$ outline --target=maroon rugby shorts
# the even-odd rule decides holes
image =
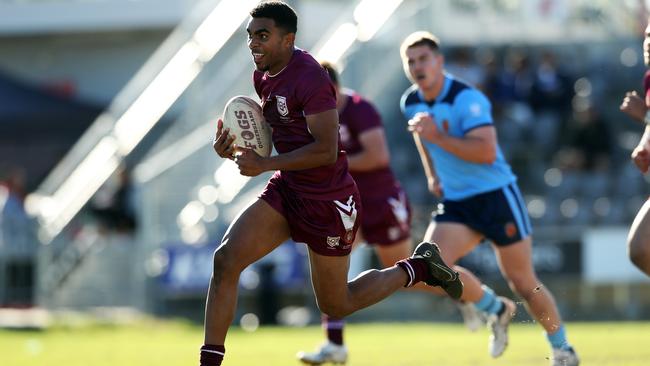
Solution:
[[[401,187],[397,185],[393,190],[389,196],[375,197],[362,196],[362,204],[364,208],[364,213],[361,224],[361,229],[363,237],[368,244],[382,246],[389,246],[400,242],[410,237],[411,223],[412,216],[410,203],[405,193]]]
[[[286,218],[289,226],[292,239],[296,242],[306,244],[316,253],[327,256],[344,256],[350,254],[356,234],[361,222],[361,203],[358,191],[336,200],[318,200],[301,197],[286,186],[281,177],[273,176],[269,181],[259,197],[265,201]]]

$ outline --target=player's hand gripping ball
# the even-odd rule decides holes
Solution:
[[[266,157],[270,156],[272,149],[272,142],[271,138],[272,132],[270,126],[266,122],[263,115],[261,106],[254,100],[246,96],[235,96],[226,103],[222,119],[223,123],[223,130],[229,129],[229,133],[235,137],[233,144],[239,147],[252,149],[261,156]]]

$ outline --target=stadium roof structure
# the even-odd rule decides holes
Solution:
[[[5,74],[0,72],[0,169],[8,167],[23,168],[26,174],[28,191],[35,189],[40,182],[102,111],[101,107],[69,97],[62,96],[38,87],[23,83]]]

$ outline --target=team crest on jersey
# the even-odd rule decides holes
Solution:
[[[276,98],[276,102],[278,113],[282,116],[287,116],[289,112],[288,109],[286,97],[281,96],[277,95]]]
[[[330,248],[334,248],[338,246],[339,244],[340,238],[339,236],[333,237],[328,236],[326,240],[327,240],[327,244]]]

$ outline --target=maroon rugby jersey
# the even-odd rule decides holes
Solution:
[[[646,100],[648,97],[648,93],[650,89],[650,70],[646,71],[646,72],[644,76],[643,83],[643,84]]]
[[[341,141],[344,150],[350,155],[358,153],[363,149],[359,138],[362,133],[373,128],[383,128],[381,117],[372,105],[358,94],[352,91],[347,90],[341,94],[341,97],[347,98],[347,102],[343,110],[339,115]],[[369,171],[355,171],[351,170],[350,173],[354,179],[363,198],[374,197],[387,197],[391,195],[397,183],[390,167],[385,167]]]
[[[255,89],[262,103],[264,117],[273,129],[272,140],[278,153],[287,153],[313,142],[314,139],[308,130],[305,116],[315,114],[336,108],[336,97],[335,90],[327,73],[314,58],[305,51],[296,49],[286,67],[274,76],[255,70],[253,76]],[[306,198],[324,200],[342,199],[356,191],[355,184],[348,171],[346,154],[340,147],[340,137],[339,140],[338,159],[334,164],[302,170],[277,172],[291,189]]]

